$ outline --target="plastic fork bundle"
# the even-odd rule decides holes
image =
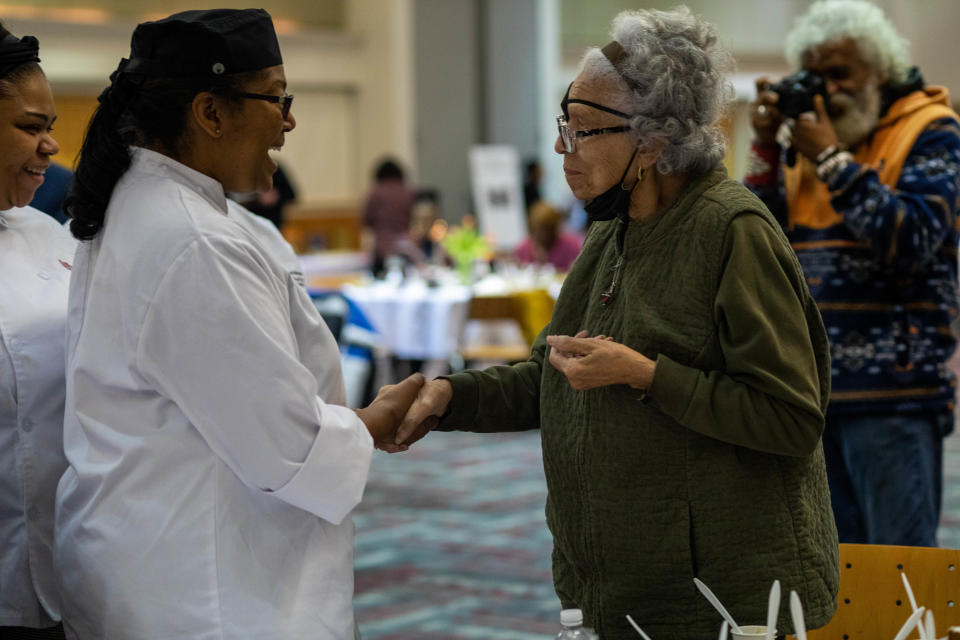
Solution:
[[[907,620],[896,637],[896,640],[905,640],[915,626],[919,635],[919,640],[937,640],[933,611],[926,610],[924,615],[925,606],[918,607],[913,591],[905,573],[901,573],[903,584],[913,613]]]

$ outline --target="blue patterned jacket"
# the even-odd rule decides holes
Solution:
[[[917,137],[904,162],[894,189],[883,183],[874,167],[852,161],[828,183],[830,205],[838,215],[836,223],[821,229],[791,223],[781,167],[782,151],[754,144],[751,168],[745,182],[776,215],[796,252],[823,317],[831,345],[832,389],[829,414],[878,414],[946,411],[953,408],[955,380],[946,363],[957,345],[951,326],[957,318],[958,209],[960,205],[960,126],[955,118],[936,119]],[[882,113],[893,112],[908,93],[901,92]]]

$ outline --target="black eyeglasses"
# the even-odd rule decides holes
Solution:
[[[568,105],[572,103],[581,104],[592,107],[625,119],[632,119],[630,115],[619,110],[586,100],[569,98],[572,82],[568,87],[561,104],[562,114],[556,117],[559,135],[566,153],[576,153],[576,139],[599,135],[627,132],[632,128],[628,126],[616,126],[583,130],[573,130],[569,128],[568,122],[569,116]]]
[[[564,149],[565,153],[575,153],[577,149],[576,140],[582,138],[598,135],[627,132],[631,129],[629,126],[618,126],[599,128],[587,130],[573,130],[569,128],[566,118],[562,115],[558,115],[556,118],[559,133]]]
[[[285,94],[281,96],[268,94],[251,93],[243,92],[237,92],[233,95],[244,98],[262,100],[276,104],[280,104],[282,117],[286,119],[290,111],[294,97],[292,94]]]

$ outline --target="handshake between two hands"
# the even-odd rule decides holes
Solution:
[[[392,453],[404,451],[436,426],[447,407],[452,396],[452,386],[446,379],[438,379],[427,382],[422,373],[415,373],[399,383],[382,387],[373,401],[367,407],[355,410],[370,432],[376,448]]]
[[[372,403],[356,412],[368,429],[377,448],[392,453],[405,451],[437,425],[447,409],[454,392],[450,381],[441,378],[427,382],[422,374],[416,373],[398,383],[382,387]],[[589,337],[585,330],[574,336],[547,336],[547,342],[550,347],[549,363],[566,376],[572,388],[582,390],[615,384],[626,384],[639,389],[648,389],[653,377],[656,362],[604,335]]]

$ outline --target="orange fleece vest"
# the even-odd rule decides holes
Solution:
[[[946,87],[930,86],[922,90],[913,92],[894,102],[888,111],[880,120],[871,138],[854,149],[854,161],[877,170],[882,183],[893,189],[897,182],[904,162],[919,135],[935,120],[948,117],[957,120],[957,115],[949,106],[949,96]],[[816,177],[814,163],[798,154],[798,160],[794,167],[785,167],[784,172],[789,228],[793,229],[797,225],[817,229],[824,229],[841,222],[842,216],[832,208],[828,187]]]

